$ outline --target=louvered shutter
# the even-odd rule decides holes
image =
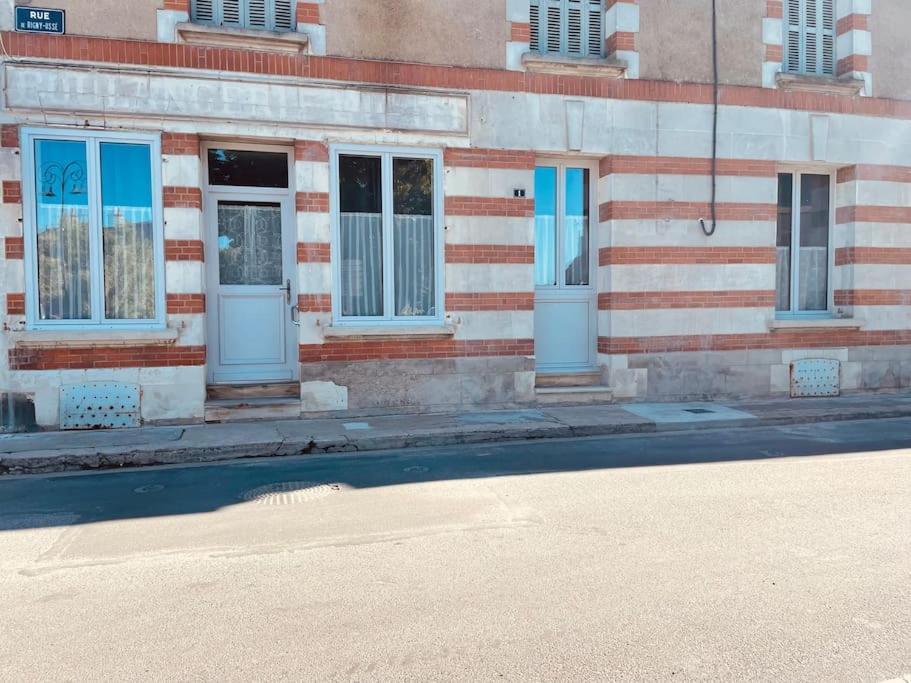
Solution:
[[[604,53],[604,46],[605,38],[604,33],[603,4],[601,0],[589,0],[587,13],[588,19],[588,55],[592,57],[601,57]]]
[[[559,54],[572,57],[600,57],[603,53],[604,32],[603,23],[603,0],[530,0],[530,47],[532,51],[548,54]]]
[[[786,21],[785,70],[789,72],[822,75],[835,75],[835,19],[834,0],[786,0]]]
[[[265,29],[269,28],[269,23],[267,15],[267,0],[247,0],[248,5],[247,12],[247,18],[246,27],[253,29]]]
[[[274,0],[274,9],[273,30],[282,31],[290,31],[296,29],[295,4],[294,0]]]
[[[834,75],[836,71],[835,54],[835,0],[820,0],[820,36],[821,68],[823,74]]]
[[[801,4],[802,0],[786,0],[786,12],[785,19],[786,23],[785,70],[789,72],[801,72],[801,51],[802,39]]]
[[[241,4],[241,0],[220,0],[221,10],[221,16],[218,20],[221,25],[240,27],[243,26],[243,16]]]
[[[213,23],[216,21],[215,6],[215,0],[194,0],[193,5],[193,20],[202,23]]]
[[[296,29],[296,0],[192,0],[192,17],[195,22],[226,26],[281,31],[290,31]]]

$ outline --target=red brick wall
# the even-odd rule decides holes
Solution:
[[[511,356],[532,355],[534,344],[532,339],[502,339],[458,341],[450,338],[442,339],[437,338],[427,339],[388,337],[390,338],[369,339],[334,340],[324,344],[300,345],[300,361],[304,363],[335,361],[348,361],[426,359],[458,357]]]
[[[202,205],[202,196],[201,189],[197,187],[187,187],[165,186],[163,189],[163,205],[167,208],[192,208],[201,209]]]
[[[328,213],[329,209],[329,197],[328,193],[322,192],[296,192],[296,211],[303,212]]]
[[[446,293],[446,310],[452,312],[477,311],[532,311],[534,307],[534,292],[475,292],[471,293]]]
[[[608,247],[599,250],[599,266],[627,264],[776,264],[776,247]]]
[[[196,134],[176,133],[170,133],[166,132],[162,134],[162,154],[177,155],[198,156],[200,151],[200,142],[199,138]]]
[[[445,262],[450,263],[472,263],[509,264],[534,264],[534,247],[530,245],[520,245],[470,244],[465,245],[459,244],[447,244],[445,248]]]
[[[206,309],[206,298],[205,294],[166,293],[167,313],[172,314],[198,314],[205,313]]]
[[[202,240],[165,240],[165,259],[168,261],[204,261],[204,246]]]
[[[776,292],[772,290],[744,290],[722,291],[713,290],[709,291],[683,291],[619,292],[601,293],[598,298],[599,310],[634,310],[690,308],[773,308],[776,302]]]
[[[297,263],[329,263],[331,260],[331,245],[328,243],[315,243],[299,242],[297,246]]]
[[[79,347],[63,346],[48,348],[16,348],[9,351],[10,369],[17,370],[89,369],[186,366],[204,365],[206,361],[206,350],[204,346],[187,346],[150,345],[146,346]]]

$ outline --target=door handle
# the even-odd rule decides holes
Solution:
[[[280,288],[280,291],[284,291],[286,296],[286,303],[291,303],[291,284],[290,279],[286,279],[286,286]]]

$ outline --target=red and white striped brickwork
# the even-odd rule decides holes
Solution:
[[[116,381],[139,385],[143,393],[142,418],[150,421],[202,419],[205,393],[205,295],[202,278],[201,197],[199,186],[199,143],[195,135],[165,133],[162,137],[163,164],[162,169],[165,236],[167,328],[178,331],[176,335],[151,334],[142,338],[114,331],[88,336],[82,341],[72,333],[63,337],[48,334],[49,340],[39,340],[39,335],[22,336],[25,319],[25,287],[20,170],[18,125],[5,124],[0,128],[3,187],[4,260],[5,326],[13,333],[2,335],[0,369],[3,390],[34,394],[37,423],[50,427],[58,422],[58,389],[64,384],[97,381]]]
[[[61,83],[90,83],[92,76],[70,61],[90,61],[109,68],[110,87],[155,85],[180,117],[153,108],[152,98],[137,99],[130,113],[112,114],[104,93],[79,92],[79,106],[94,124],[141,130],[192,130],[196,133],[164,135],[165,230],[169,321],[183,325],[173,357],[164,358],[143,346],[82,356],[70,349],[16,359],[23,366],[49,368],[5,374],[19,387],[59,387],[63,372],[83,372],[88,365],[149,379],[144,386],[164,387],[171,360],[193,367],[193,401],[204,397],[205,292],[198,134],[223,140],[294,143],[301,370],[308,382],[354,386],[354,373],[374,378],[347,402],[322,404],[355,408],[422,404],[392,390],[388,377],[428,361],[439,361],[433,372],[458,368],[484,376],[496,361],[518,360],[534,352],[534,167],[539,157],[600,159],[598,245],[598,350],[617,398],[672,397],[684,394],[785,393],[789,361],[809,354],[843,360],[843,388],[885,388],[893,365],[910,362],[911,310],[908,305],[910,173],[902,151],[911,102],[725,85],[721,92],[717,233],[704,237],[697,220],[709,216],[712,87],[704,84],[597,78],[425,64],[411,64],[73,36],[57,38],[2,33],[5,49],[30,63],[7,65],[40,77],[43,63]],[[445,310],[455,331],[453,337],[424,339],[401,333],[378,338],[337,339],[325,333],[332,320],[332,249],[328,141],[444,149],[445,195]],[[804,169],[837,174],[832,287],[835,307],[855,321],[847,326],[780,329],[774,325],[776,173]],[[9,326],[18,325],[24,312],[18,136],[10,127],[0,130],[4,298]],[[72,116],[38,107],[59,94],[35,88],[8,92],[18,105],[7,121],[69,124]],[[639,27],[636,2],[609,2],[611,35],[634,34]],[[527,45],[527,3],[509,3],[511,44]],[[566,97],[582,108],[581,149],[569,155]],[[529,400],[532,381],[517,363],[503,383],[514,400]],[[277,92],[289,84],[309,90],[300,120],[269,118],[301,104]],[[237,92],[261,94],[262,118],[236,117]],[[378,112],[359,105],[380,88],[390,86],[385,99],[399,109]],[[430,388],[439,396],[465,383],[456,375]],[[315,22],[321,8],[304,7],[298,20]],[[186,3],[169,2],[162,11],[186,12]],[[467,403],[487,398],[459,387]],[[50,398],[41,402],[44,420],[53,412]],[[176,402],[185,420],[197,414]],[[186,87],[169,80],[177,69]],[[527,190],[524,198],[513,197],[515,187]],[[181,367],[176,382],[192,377]],[[618,37],[613,46],[635,46]]]
[[[872,76],[870,68],[873,41],[868,22],[872,12],[873,0],[836,0],[836,72],[839,77],[849,77],[864,80],[864,95],[872,96],[873,92]]]
[[[637,36],[639,32],[639,0],[606,0],[605,27],[605,53],[607,57],[620,60],[627,63],[626,78],[638,78],[640,70],[639,62],[640,58],[637,45]]]

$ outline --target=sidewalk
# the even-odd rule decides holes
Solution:
[[[378,417],[271,421],[81,432],[53,432],[0,435],[0,474],[24,474],[163,464],[209,462],[239,458],[347,452],[530,439],[560,438],[809,423],[831,421],[911,417],[911,393],[887,393],[823,399],[790,399],[712,403],[663,403],[537,408],[448,414],[398,415]]]

